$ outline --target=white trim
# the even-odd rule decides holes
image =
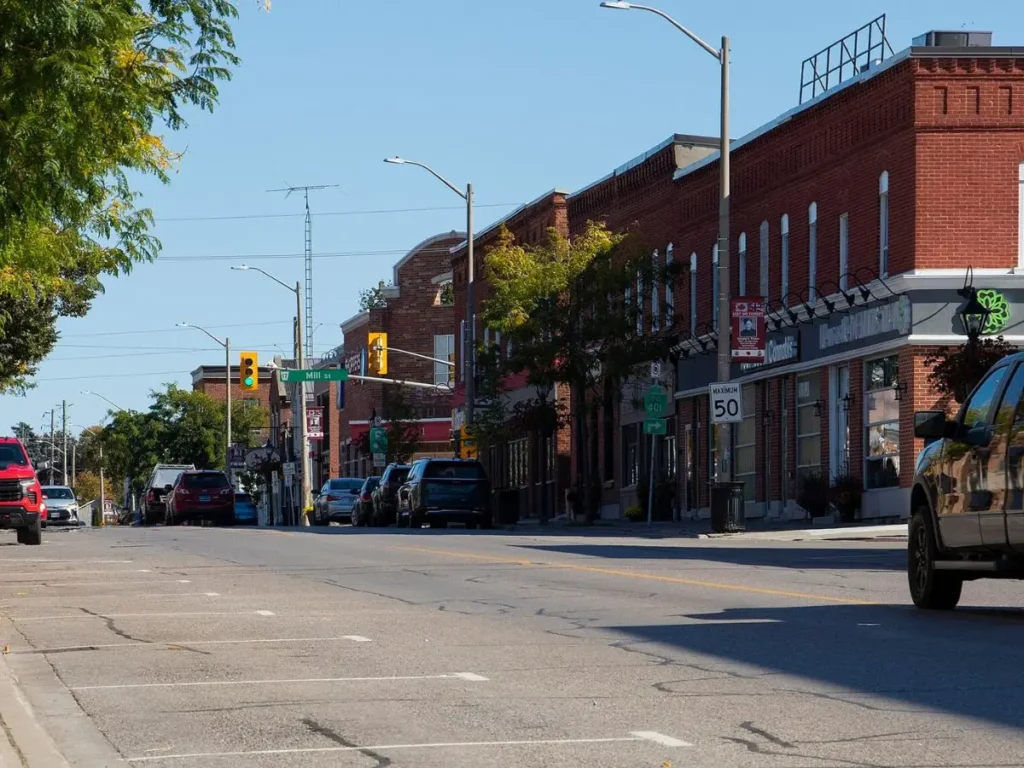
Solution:
[[[909,343],[915,345],[942,344],[952,344],[959,345],[964,343],[965,339],[964,335],[950,334],[913,334],[905,338]],[[1010,344],[1020,345],[1024,346],[1024,335],[1004,335],[1002,338]]]
[[[339,324],[344,336],[348,331],[354,329],[369,322],[369,311],[365,311],[357,314]]]

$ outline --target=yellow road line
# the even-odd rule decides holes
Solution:
[[[589,566],[557,562],[540,562],[496,556],[486,556],[446,550],[400,546],[393,546],[394,549],[449,557],[520,565],[591,573],[705,588],[789,598],[852,605],[876,605],[877,603],[860,599],[828,596],[783,590],[683,578],[627,571],[618,569]]]

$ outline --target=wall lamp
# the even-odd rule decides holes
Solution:
[[[904,396],[907,392],[909,386],[904,382],[900,382],[898,379],[893,382],[893,388],[895,395],[895,400],[898,402],[902,401]]]
[[[855,401],[855,397],[852,393],[848,393],[841,398],[842,408],[844,413],[848,414],[851,412],[853,405]]]

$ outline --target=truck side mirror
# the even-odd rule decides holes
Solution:
[[[948,433],[946,413],[943,411],[922,411],[914,413],[914,437],[926,439],[937,439],[946,437]]]

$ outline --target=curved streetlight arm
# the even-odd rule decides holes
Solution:
[[[444,184],[464,200],[468,198],[465,190],[460,189],[436,171],[427,165],[416,161],[408,160],[397,158],[385,158],[384,162],[390,163],[412,165],[424,169]]]
[[[656,8],[627,2],[603,2],[600,6],[606,8],[628,10],[639,10],[651,12],[661,17],[666,20],[711,55],[720,61],[722,60],[722,51],[710,45],[666,13]]]
[[[220,339],[201,326],[185,323],[178,323],[176,327],[185,328],[190,328],[199,330],[217,343],[222,347],[226,347],[226,342]]]
[[[83,390],[82,394],[92,395],[97,397],[103,400],[115,408],[118,412],[127,412],[128,409],[125,409],[119,406],[115,403],[104,396],[100,394],[93,391],[87,390]]]
[[[258,267],[247,265],[241,265],[239,266],[233,266],[231,269],[243,271],[254,271],[258,272],[282,286],[295,294],[296,290],[294,287],[290,286],[271,274]]]

